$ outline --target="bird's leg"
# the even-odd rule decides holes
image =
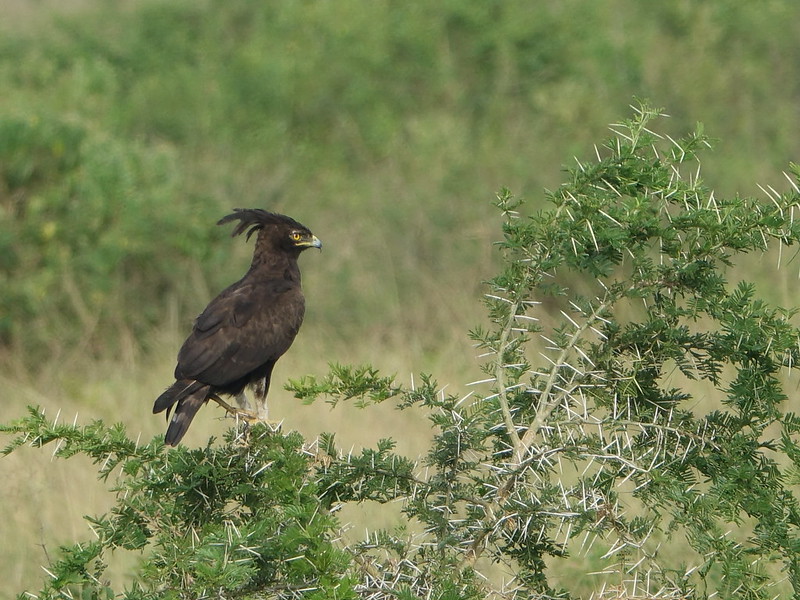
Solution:
[[[235,397],[240,408],[248,412],[252,412],[251,406],[244,389]]]
[[[274,432],[279,431],[282,425],[282,422],[269,421],[269,413],[267,399],[267,394],[269,387],[270,377],[269,373],[267,376],[253,383],[251,387],[254,393],[254,399],[256,408],[255,412],[259,420],[264,423]]]
[[[255,412],[251,410],[244,394],[236,395],[237,402],[241,402],[240,398],[244,397],[247,408],[239,408],[232,406],[223,400],[216,394],[209,395],[209,399],[212,399],[232,416],[238,420],[242,421],[248,426],[258,422],[263,423],[273,432],[278,431],[282,424],[268,421],[266,417],[266,410],[262,411],[262,406],[266,409],[266,402],[261,402],[257,399],[257,403],[258,410]]]
[[[246,422],[251,422],[258,421],[259,417],[251,411],[243,408],[237,408],[232,406],[223,400],[216,394],[210,394],[208,399],[212,399],[231,415],[238,419],[242,419]]]
[[[259,419],[265,422],[268,422],[269,411],[266,398],[267,394],[267,378],[262,378],[252,385],[256,402],[256,413]]]

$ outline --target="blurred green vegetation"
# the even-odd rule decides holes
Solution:
[[[706,176],[719,191],[751,193],[798,155],[798,105],[800,86],[795,57],[800,49],[800,7],[793,3],[590,1],[543,2],[450,0],[436,3],[233,0],[229,2],[39,2],[34,9],[10,2],[0,48],[0,340],[28,363],[56,357],[75,345],[95,353],[115,353],[120,331],[146,348],[148,328],[162,324],[171,305],[182,324],[201,308],[208,294],[238,277],[249,249],[223,239],[212,223],[232,206],[260,206],[289,213],[313,228],[327,243],[319,293],[309,316],[336,345],[362,339],[366,331],[381,341],[409,331],[418,350],[434,355],[441,336],[452,334],[450,314],[464,315],[458,326],[469,326],[479,282],[493,274],[489,246],[496,226],[487,205],[501,184],[529,196],[558,181],[560,166],[588,147],[637,94],[669,108],[679,132],[702,120],[719,139],[719,163],[706,166]]]
[[[213,224],[232,207],[261,207],[289,214],[310,227],[326,243],[323,254],[302,259],[308,302],[306,325],[280,376],[324,369],[326,361],[361,362],[366,358],[389,372],[409,367],[471,382],[472,349],[465,333],[482,319],[481,282],[497,274],[493,243],[501,225],[490,203],[503,185],[533,205],[562,180],[562,165],[593,154],[592,144],[607,137],[607,124],[628,114],[633,97],[647,97],[673,115],[666,128],[680,135],[700,121],[717,141],[703,166],[704,178],[720,194],[760,194],[757,184],[787,185],[781,174],[789,161],[800,161],[800,65],[800,4],[778,0],[746,3],[729,0],[619,0],[607,1],[442,0],[435,3],[384,0],[196,1],[5,0],[0,28],[0,380],[15,396],[5,407],[5,421],[19,415],[26,403],[92,410],[92,417],[126,418],[149,433],[162,426],[148,414],[151,399],[168,381],[174,355],[193,318],[217,291],[243,274],[252,248]],[[8,525],[8,538],[34,534],[43,542],[65,521],[64,506],[72,506],[79,523],[92,497],[85,474],[55,475],[82,488],[53,507],[34,503],[56,484],[20,462],[14,468],[0,505],[28,506],[38,514]],[[792,304],[796,289],[758,261],[744,277],[769,285],[763,296],[780,304]],[[4,579],[13,590],[37,579],[42,555],[25,555],[17,548]],[[402,445],[429,433],[387,412],[387,422]],[[358,427],[357,418],[325,413],[326,428]]]

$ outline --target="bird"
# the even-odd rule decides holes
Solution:
[[[232,238],[245,233],[248,241],[253,234],[257,235],[251,265],[245,275],[214,298],[195,320],[191,332],[179,351],[174,376],[176,381],[154,401],[153,414],[166,411],[167,420],[174,406],[174,413],[165,434],[165,444],[175,446],[181,441],[199,408],[209,400],[215,401],[227,411],[248,420],[266,420],[268,414],[266,400],[275,363],[291,346],[302,324],[305,310],[298,259],[301,252],[310,248],[321,249],[322,243],[308,228],[290,217],[260,209],[237,209],[218,221],[217,225],[238,221],[232,232]],[[251,410],[244,391],[247,387],[253,388],[257,407],[255,415]],[[220,395],[235,396],[241,408],[233,408]]]

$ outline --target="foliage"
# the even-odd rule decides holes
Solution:
[[[124,327],[136,334],[163,317],[156,310],[166,291],[185,280],[193,260],[209,260],[210,226],[215,216],[201,205],[176,204],[172,201],[178,189],[174,155],[168,149],[115,140],[91,132],[87,127],[56,116],[0,117],[0,204],[6,216],[0,223],[0,344],[12,345],[23,356],[41,357],[53,343],[96,347]],[[157,260],[165,256],[173,257],[171,261]]]
[[[300,435],[271,436],[263,425],[252,429],[246,443],[232,434],[221,444],[190,450],[183,447],[168,453],[159,439],[141,447],[130,440],[121,426],[107,427],[98,421],[84,427],[51,423],[39,411],[31,410],[29,416],[2,428],[5,432],[21,434],[4,452],[24,443],[40,446],[58,440],[57,456],[66,458],[81,453],[94,459],[102,479],[111,481],[118,502],[110,514],[88,519],[98,541],[62,548],[63,557],[50,568],[51,576],[38,598],[116,598],[104,575],[103,555],[111,551],[146,551],[139,568],[140,577],[120,596],[128,599],[162,598],[242,598],[269,597],[353,598],[353,582],[343,573],[350,561],[346,553],[332,543],[338,524],[328,511],[329,503],[319,500],[319,486],[312,478],[315,456],[304,447]]]
[[[402,561],[470,574],[482,558],[505,564],[514,584],[493,593],[508,597],[559,597],[567,593],[548,584],[546,559],[586,552],[599,545],[606,581],[660,597],[772,598],[778,572],[795,594],[800,591],[798,532],[800,513],[796,496],[797,418],[781,408],[787,399],[781,374],[797,365],[800,338],[789,311],[767,305],[749,283],[729,284],[724,274],[739,253],[766,251],[770,244],[793,245],[800,234],[794,215],[800,194],[771,195],[767,202],[738,197],[724,200],[705,188],[696,167],[696,154],[708,145],[701,128],[681,140],[664,139],[647,129],[657,113],[644,105],[629,122],[614,126],[616,133],[595,162],[578,164],[568,182],[549,195],[553,208],[524,219],[519,213],[522,202],[504,190],[496,204],[506,217],[501,248],[505,264],[486,297],[491,325],[472,334],[484,354],[490,394],[447,395],[427,376],[416,389],[398,391],[402,408],[427,407],[437,434],[421,468],[429,475],[405,499],[405,515],[422,525],[423,538],[398,548],[394,537],[370,545],[396,557],[377,568],[389,581],[399,576]],[[361,386],[374,398],[376,374],[363,368],[348,381],[338,367],[322,382],[300,380],[293,389],[298,396],[329,394],[334,400]],[[692,382],[707,382],[721,403],[706,412],[695,410]],[[664,550],[672,544],[683,548],[677,560]]]
[[[119,427],[55,425],[37,411],[1,429],[15,436],[6,453],[23,444],[59,443],[57,456],[85,453],[100,465],[101,478],[115,477],[116,505],[111,514],[91,519],[98,541],[66,548],[39,597],[204,598],[351,598],[569,598],[576,593],[570,581],[554,586],[549,565],[592,553],[604,574],[595,589],[615,589],[618,597],[678,598],[770,598],[787,591],[800,594],[800,508],[796,494],[800,464],[800,419],[785,410],[784,374],[793,370],[800,357],[800,331],[790,322],[794,312],[768,305],[749,282],[730,283],[725,275],[738,255],[798,243],[800,228],[794,217],[800,193],[771,194],[768,200],[717,197],[700,179],[696,157],[708,144],[701,128],[678,141],[651,131],[657,112],[641,104],[632,119],[618,125],[595,161],[579,163],[562,186],[548,195],[552,208],[524,218],[521,201],[504,190],[495,203],[504,216],[503,267],[487,292],[488,325],[471,333],[484,355],[484,376],[467,395],[448,394],[427,374],[407,388],[369,367],[332,366],[329,375],[296,380],[289,388],[301,399],[356,400],[364,407],[393,398],[401,410],[425,410],[435,433],[428,453],[417,461],[396,454],[391,439],[358,454],[340,452],[331,433],[308,447],[297,434],[271,435],[258,425],[244,438],[232,431],[222,445],[165,451],[158,441],[137,447]],[[344,543],[333,512],[344,503],[401,501],[406,522],[393,530],[374,531],[357,543]],[[134,586],[120,595],[103,581],[104,553],[118,548],[143,553]],[[693,392],[698,382],[708,385],[714,404],[704,409]]]

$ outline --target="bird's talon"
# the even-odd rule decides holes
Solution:
[[[275,433],[281,430],[283,421],[273,421],[260,417],[257,413],[240,408],[234,407],[229,404],[216,395],[212,395],[210,398],[219,404],[228,414],[239,422],[242,422],[248,428],[255,424],[260,423],[265,425],[270,432]]]

